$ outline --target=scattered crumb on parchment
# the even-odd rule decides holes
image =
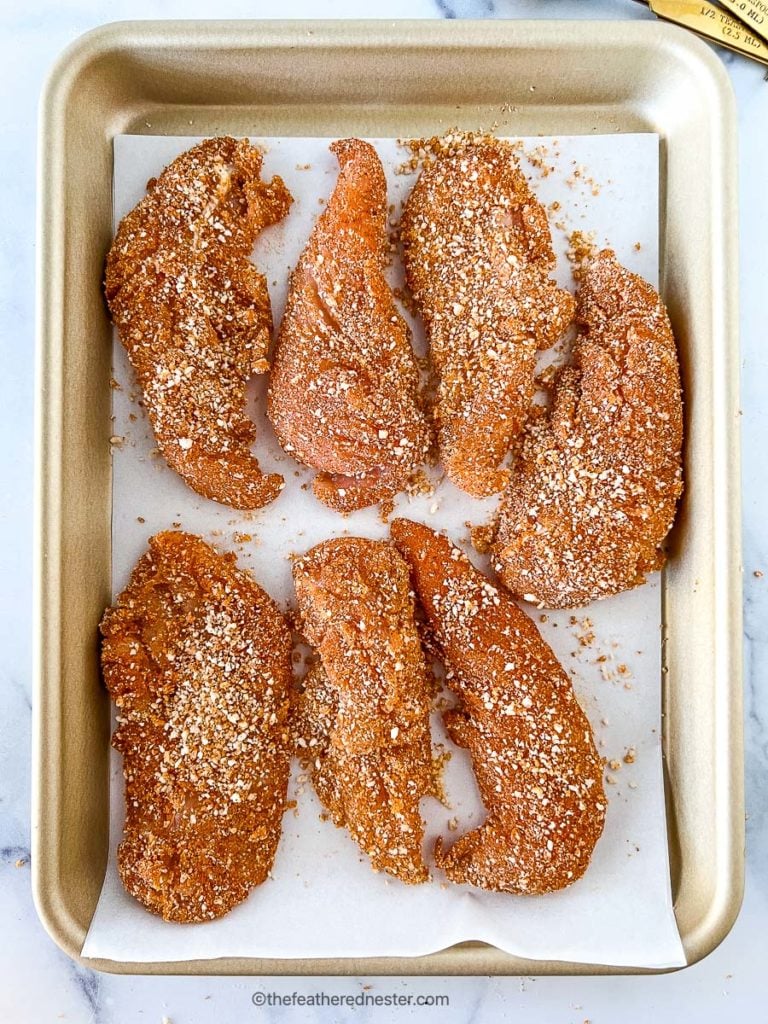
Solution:
[[[423,496],[430,497],[435,494],[435,485],[430,479],[423,469],[419,468],[411,476],[406,486],[406,493],[411,497]]]
[[[494,527],[492,523],[487,524],[473,525],[470,521],[464,524],[469,529],[471,544],[477,553],[485,555],[490,551],[493,540],[494,532]]]
[[[595,239],[595,232],[585,232],[574,229],[569,236],[568,240],[569,244],[566,256],[572,266],[572,274],[577,281],[581,279],[587,264],[597,255],[597,247]]]

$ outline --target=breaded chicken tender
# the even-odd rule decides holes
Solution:
[[[337,827],[346,827],[376,871],[384,871],[406,883],[421,883],[429,878],[422,856],[424,829],[419,807],[422,796],[437,793],[429,730],[430,691],[426,665],[414,619],[414,603],[407,566],[389,543],[358,538],[341,538],[323,542],[294,564],[294,577],[306,638],[318,649],[322,664],[310,670],[297,715],[298,756],[310,766],[315,790]]]
[[[388,256],[386,179],[374,147],[358,139],[346,139],[331,144],[341,168],[337,184],[292,275],[286,309],[279,332],[270,382],[268,413],[283,449],[301,462],[319,471],[313,485],[318,500],[343,514],[378,502],[403,489],[417,467],[425,460],[430,442],[429,429],[420,401],[418,372],[407,326],[396,307],[384,274]]]
[[[498,515],[493,551],[495,567],[508,589],[526,600],[551,608],[575,607],[638,586],[665,563],[662,545],[672,526],[682,487],[683,416],[679,367],[675,343],[665,307],[652,286],[620,265],[611,251],[604,250],[583,268],[577,308],[581,330],[571,364],[558,371],[551,413],[529,425]]]
[[[259,232],[286,216],[292,198],[279,176],[268,183],[261,181],[262,153],[247,141],[224,137],[205,140],[175,159],[157,179],[149,181],[147,194],[121,222],[107,258],[105,289],[110,312],[138,379],[157,444],[167,462],[199,494],[238,509],[258,509],[274,499],[283,487],[283,477],[263,474],[250,448],[256,436],[256,425],[246,416],[246,384],[253,374],[266,372],[272,325],[271,308],[265,278],[248,259]]]
[[[104,680],[119,712],[113,744],[123,757],[126,809],[124,835],[118,851],[118,870],[126,890],[151,911],[174,923],[202,922],[225,915],[267,877],[275,857],[285,805],[291,747],[290,723],[291,635],[283,614],[249,574],[236,568],[233,555],[220,555],[195,535],[165,531],[153,537],[114,607],[106,612],[101,625],[103,640],[101,657]]]
[[[433,157],[423,168],[404,209],[400,229],[407,281],[426,327],[432,361],[438,380],[435,413],[440,457],[450,480],[477,498],[501,491],[509,478],[502,465],[512,443],[524,426],[532,402],[537,351],[556,343],[573,319],[574,301],[548,276],[556,264],[545,209],[535,200],[508,141],[455,134],[431,142]]]
[[[502,892],[534,895],[562,889],[583,876],[603,828],[606,806],[602,783],[602,763],[595,747],[591,727],[574,694],[571,681],[530,619],[519,609],[510,596],[494,587],[447,538],[409,520],[397,519],[391,525],[393,541],[411,566],[415,589],[448,668],[447,683],[459,696],[458,706],[443,716],[452,740],[469,751],[487,817],[481,826],[461,836],[446,852],[439,838],[435,850],[436,861],[451,881]]]

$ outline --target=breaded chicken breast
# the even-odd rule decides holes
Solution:
[[[294,577],[306,638],[317,648],[322,663],[311,671],[299,704],[297,723],[298,754],[309,766],[316,792],[336,825],[347,829],[376,870],[384,871],[406,883],[426,882],[429,874],[422,858],[424,827],[419,808],[421,798],[436,791],[429,730],[430,690],[426,665],[414,619],[414,604],[407,567],[390,543],[351,537],[322,542],[295,563]]]
[[[269,389],[268,413],[282,447],[299,461],[317,470],[313,492],[325,504],[343,514],[378,502],[402,490],[417,467],[426,459],[430,440],[428,426],[420,401],[418,372],[407,326],[397,309],[383,272],[388,259],[386,179],[374,147],[358,139],[346,139],[331,144],[341,168],[336,186],[292,275],[285,313],[279,331]]]
[[[550,414],[531,423],[525,435],[498,515],[493,553],[495,567],[507,587],[523,599],[551,608],[575,607],[637,586],[664,563],[663,543],[673,523],[682,487],[683,418],[680,375],[675,342],[665,307],[651,285],[619,264],[612,252],[606,249],[584,266],[578,301],[580,332],[570,363],[558,372]]]
[[[391,526],[393,541],[411,568],[415,589],[448,668],[447,683],[460,700],[443,718],[452,740],[469,751],[487,817],[481,826],[461,836],[447,851],[439,838],[434,851],[437,863],[451,880],[495,891],[534,895],[562,889],[583,876],[603,828],[606,806],[602,783],[602,766],[588,720],[577,701],[570,679],[532,622],[507,594],[493,586],[447,538],[418,523],[398,518]]]
[[[536,353],[557,341],[572,321],[574,304],[569,293],[557,287],[550,274],[556,264],[545,209],[535,200],[508,141],[455,134],[433,142],[434,156],[422,170],[404,208],[400,230],[407,281],[425,324],[438,387],[434,409],[440,456],[450,480],[477,498],[501,491],[509,474],[502,464],[512,444],[524,426],[535,390]]]
[[[263,475],[251,450],[257,429],[246,413],[246,384],[253,374],[266,372],[272,324],[271,309],[265,278],[248,259],[259,232],[285,217],[292,199],[280,177],[261,181],[262,153],[247,141],[223,137],[205,140],[175,159],[157,179],[149,181],[147,194],[121,222],[106,261],[105,291],[110,312],[137,377],[159,449],[169,465],[199,494],[238,509],[256,509],[275,499],[284,485],[281,475]]]
[[[118,869],[125,888],[149,910],[174,922],[202,922],[225,914],[268,877],[279,841],[288,781],[290,752],[291,633],[281,612],[249,574],[235,567],[234,556],[218,554],[197,536],[168,531],[152,537],[115,606],[106,612],[101,625],[103,678],[119,713],[113,744],[123,757],[126,809],[124,835],[118,851]]]

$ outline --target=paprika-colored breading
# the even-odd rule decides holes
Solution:
[[[532,622],[507,594],[493,586],[447,538],[418,523],[398,518],[391,527],[394,542],[411,567],[415,589],[447,666],[447,685],[458,694],[459,704],[443,716],[451,739],[469,751],[487,817],[481,826],[461,836],[446,852],[439,838],[434,850],[437,863],[452,881],[496,891],[533,895],[562,889],[583,876],[603,828],[606,806],[602,783],[602,763],[595,747],[591,727],[576,698],[570,679]]]
[[[253,374],[267,372],[272,320],[266,280],[248,258],[259,233],[285,216],[292,199],[280,177],[261,181],[262,153],[247,141],[224,137],[205,140],[175,159],[156,180],[149,181],[147,194],[121,222],[107,258],[105,289],[110,312],[137,376],[159,449],[169,465],[199,494],[238,509],[257,509],[274,499],[284,485],[278,474],[264,475],[251,451],[257,429],[246,413],[246,384]]]
[[[537,351],[555,343],[573,320],[574,300],[549,277],[556,263],[546,213],[533,195],[508,142],[489,137],[454,134],[425,143],[428,158],[404,208],[400,230],[407,281],[426,327],[432,362],[438,381],[435,410],[440,458],[451,481],[474,496],[487,496],[504,488],[509,475],[502,465],[511,445],[524,426],[534,394]]]
[[[199,922],[219,917],[246,898],[250,890],[264,881],[272,866],[280,836],[288,782],[290,750],[291,635],[283,614],[249,574],[235,567],[233,555],[220,555],[195,535],[165,531],[153,537],[115,605],[106,612],[102,622],[102,675],[119,712],[113,744],[123,757],[126,809],[124,835],[118,851],[118,869],[125,888],[151,911],[177,923]]]
[[[318,221],[292,275],[286,309],[280,327],[270,381],[268,413],[282,447],[296,459],[318,471],[313,487],[318,500],[344,514],[389,498],[402,489],[427,456],[430,440],[429,429],[420,401],[418,372],[407,325],[396,308],[384,271],[388,258],[386,179],[378,156],[371,145],[358,139],[344,139],[330,145],[341,167],[337,185]]]
[[[498,516],[493,554],[495,567],[506,586],[523,599],[551,608],[575,607],[635,587],[665,563],[662,545],[672,525],[681,491],[683,421],[680,376],[675,342],[664,305],[652,286],[620,265],[611,251],[605,249],[583,267],[577,308],[581,331],[571,361],[556,376],[551,412],[528,425]]]
[[[322,663],[311,670],[299,703],[297,722],[297,754],[310,770],[317,794],[338,827],[346,827],[375,868],[409,883],[425,882],[429,876],[422,857],[424,827],[419,808],[421,797],[437,792],[429,729],[430,688],[425,661],[414,619],[414,603],[407,567],[391,543],[351,537],[324,541],[295,563],[294,578],[306,637],[318,650]]]

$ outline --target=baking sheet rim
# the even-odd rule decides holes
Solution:
[[[717,224],[722,234],[723,309],[733,318],[736,310],[736,240],[723,227],[735,221],[735,190],[726,172],[735,166],[732,90],[725,71],[706,45],[679,29],[661,23],[509,21],[505,22],[361,21],[187,22],[119,22],[89,31],[66,50],[52,70],[42,98],[38,158],[37,387],[36,417],[33,672],[33,893],[37,911],[50,936],[74,959],[79,959],[83,931],[55,890],[59,856],[41,841],[57,813],[55,794],[60,779],[51,766],[59,761],[57,690],[51,687],[51,676],[61,667],[56,629],[61,598],[57,588],[60,547],[55,527],[61,505],[61,363],[61,330],[55,319],[63,301],[61,286],[52,291],[54,275],[49,273],[61,251],[63,177],[63,126],[69,87],[87,65],[117,48],[170,46],[191,48],[295,45],[299,34],[308,44],[407,45],[416,35],[421,48],[512,45],[534,41],[536,45],[593,41],[597,33],[615,44],[645,41],[652,46],[671,39],[689,59],[708,66],[714,100],[731,119],[722,132],[722,148],[714,166],[721,176],[722,209]],[[733,684],[718,693],[725,715],[726,764],[718,777],[729,797],[730,825],[724,855],[730,864],[729,883],[700,926],[707,934],[689,966],[715,948],[732,927],[740,908],[743,886],[743,739],[741,731],[741,581],[733,566],[740,565],[739,423],[726,413],[738,405],[738,364],[731,345],[735,333],[724,315],[722,409],[727,485],[714,500],[724,525],[720,564],[729,585],[718,601],[724,624],[719,675]],[[533,970],[546,962],[513,959],[490,947],[463,944],[423,958],[382,958],[376,962],[352,959],[337,961],[196,961],[150,965],[87,961],[91,967],[125,973],[211,973],[211,965],[236,965],[244,973],[326,973],[331,965],[340,973],[412,974],[422,960],[462,973],[506,973],[503,961],[530,964]],[[658,973],[652,970],[571,964],[562,973]],[[466,972],[444,959],[463,955],[479,961],[478,969]],[[502,39],[502,26],[513,26],[513,38]],[[387,34],[397,25],[398,41]]]

